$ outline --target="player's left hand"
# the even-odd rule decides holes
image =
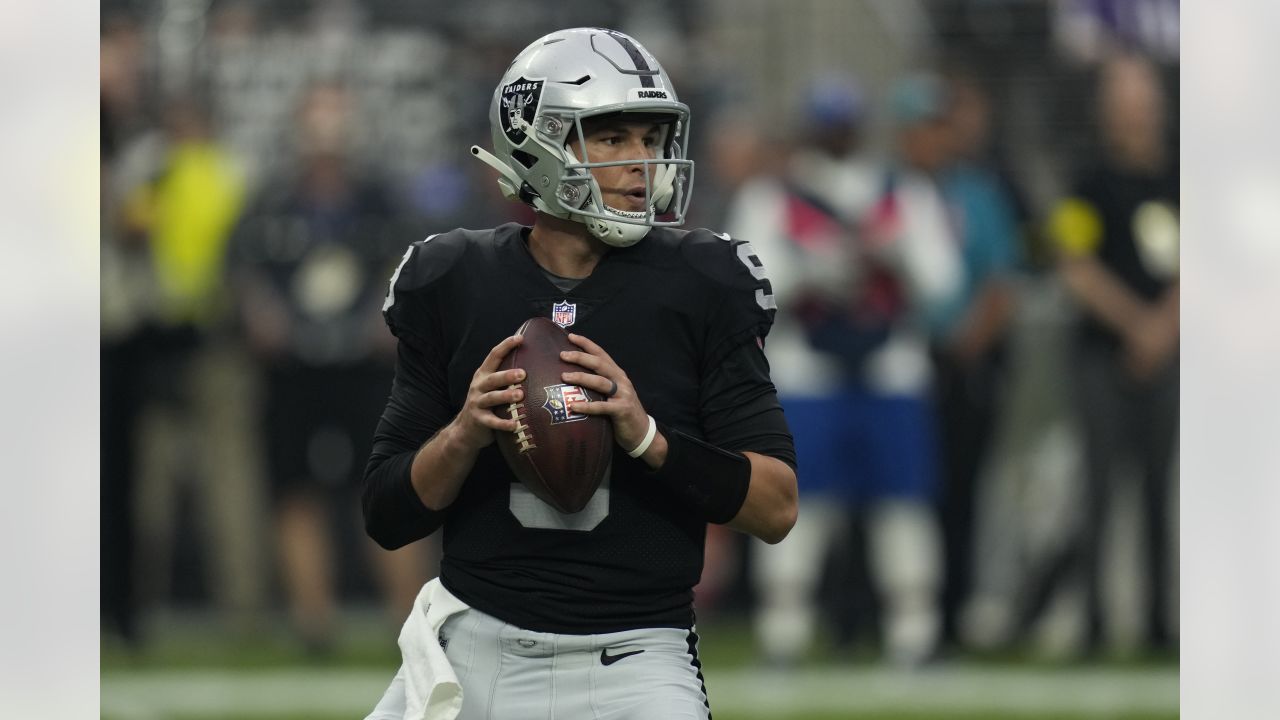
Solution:
[[[561,360],[581,366],[591,372],[566,372],[561,374],[564,382],[587,388],[605,396],[605,401],[570,404],[569,411],[587,415],[608,415],[613,423],[615,441],[629,452],[643,441],[648,431],[649,423],[648,416],[637,395],[634,387],[626,374],[604,349],[586,337],[571,332],[567,337],[582,350],[561,352]]]

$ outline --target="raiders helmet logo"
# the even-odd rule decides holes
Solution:
[[[518,146],[523,144],[527,136],[524,130],[526,123],[532,125],[540,100],[544,80],[528,80],[522,77],[502,87],[500,115],[501,126],[507,138],[513,145]]]

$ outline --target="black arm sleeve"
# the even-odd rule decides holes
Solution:
[[[714,300],[706,315],[706,348],[702,358],[699,401],[701,430],[705,441],[716,448],[732,452],[751,451],[779,459],[794,469],[796,465],[794,444],[769,374],[769,366],[762,348],[776,313],[776,303],[764,265],[748,242],[700,230],[689,233],[680,246],[684,258],[714,289]]]
[[[702,421],[704,441],[664,425],[658,425],[668,441],[668,455],[662,468],[652,474],[654,478],[666,484],[689,505],[699,509],[709,523],[727,523],[739,513],[748,493],[751,474],[750,462],[740,453],[750,451],[779,459],[794,470],[796,466],[794,444],[768,374],[768,365],[757,343],[752,340],[728,352],[712,374],[704,381],[702,393]]]
[[[738,452],[750,451],[773,457],[796,469],[797,461],[793,440],[774,386],[770,380],[768,361],[759,345],[753,340],[748,340],[726,354],[703,381],[701,402],[703,432],[707,442],[721,449]]]
[[[424,506],[411,483],[411,465],[420,447],[455,415],[449,407],[443,365],[431,361],[431,354],[421,351],[403,338],[399,341],[396,371],[391,393],[375,433],[372,453],[366,468],[362,502],[366,533],[385,549],[395,549],[429,535],[442,525],[445,513]]]

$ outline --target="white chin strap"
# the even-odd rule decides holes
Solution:
[[[649,225],[622,221],[614,221],[597,218],[580,216],[575,214],[571,219],[584,223],[592,234],[606,244],[616,247],[629,247],[643,238],[651,229]],[[643,220],[648,214],[643,212],[630,212],[618,210],[607,206],[603,206],[606,213],[634,220]]]
[[[655,193],[653,197],[653,203],[658,213],[666,212],[673,198],[675,187],[674,181],[677,174],[676,164],[665,164],[660,167],[655,177],[654,183]]]

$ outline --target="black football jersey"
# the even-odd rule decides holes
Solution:
[[[709,232],[656,229],[634,247],[610,249],[587,278],[567,293],[558,290],[535,262],[526,245],[527,227],[511,224],[484,231],[455,230],[412,245],[395,274],[383,309],[387,322],[401,343],[393,392],[377,432],[365,492],[366,523],[378,542],[394,547],[424,536],[444,524],[442,581],[449,590],[471,606],[520,627],[543,632],[597,633],[644,627],[689,627],[692,622],[692,589],[701,575],[706,520],[649,475],[648,466],[615,447],[609,477],[583,512],[564,516],[532,496],[516,479],[493,444],[482,451],[453,504],[437,514],[423,507],[409,484],[408,468],[417,449],[461,410],[473,373],[494,346],[532,316],[551,318],[600,344],[629,375],[647,412],[672,427],[728,450],[762,452],[795,465],[794,450],[761,349],[776,310],[768,281],[749,244]]]

